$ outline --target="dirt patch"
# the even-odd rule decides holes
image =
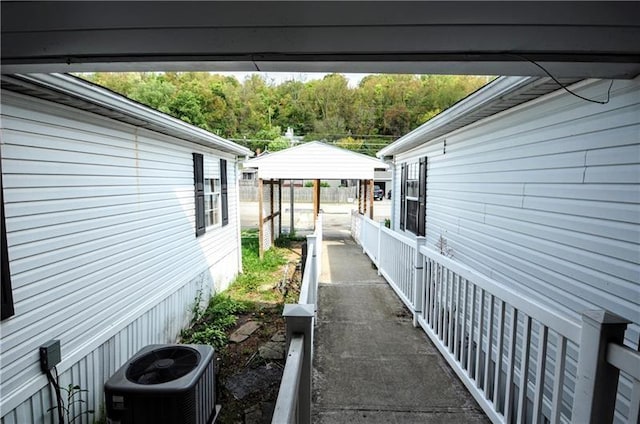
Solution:
[[[228,331],[229,335],[249,321],[259,324],[259,328],[240,343],[230,343],[218,352],[218,367],[217,382],[218,402],[222,407],[217,423],[224,424],[245,424],[270,423],[278,392],[283,369],[285,363],[284,359],[266,359],[259,353],[262,347],[264,357],[265,346],[269,347],[275,342],[284,343],[285,323],[282,316],[283,304],[297,301],[299,293],[301,243],[295,243],[287,247],[289,263],[273,274],[272,291],[278,302],[256,302],[252,310],[239,316],[236,325]],[[254,296],[248,296],[251,301]]]

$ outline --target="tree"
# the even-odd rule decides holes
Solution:
[[[277,86],[260,75],[253,75],[240,82],[236,78],[208,73],[182,72],[160,73],[105,73],[85,74],[80,76],[158,110],[227,138],[239,140],[248,147],[275,150],[282,140],[275,142],[282,134],[282,128],[292,127],[297,135],[305,136],[305,140],[322,139],[344,144],[349,149],[359,144],[358,151],[373,154],[393,139],[401,136],[452,105],[487,82],[487,77],[461,76],[370,75],[362,79],[357,88],[349,87],[347,78],[340,74],[328,74],[322,80],[300,81],[287,81]]]
[[[336,144],[339,147],[354,151],[360,151],[360,148],[361,150],[363,144],[363,140],[359,139],[355,139],[349,136],[350,137],[343,138],[337,141]]]

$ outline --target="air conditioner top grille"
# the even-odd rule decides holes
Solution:
[[[187,374],[196,368],[200,360],[200,355],[198,351],[186,346],[169,346],[153,350],[136,359],[127,367],[126,374],[126,378],[131,382],[144,385],[150,385],[163,383],[177,379]]]

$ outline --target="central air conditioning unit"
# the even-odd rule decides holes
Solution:
[[[179,345],[149,345],[137,353],[106,382],[104,387],[105,391],[107,422],[113,424],[209,424],[214,422],[220,409],[215,403],[215,364],[213,347],[206,345]]]

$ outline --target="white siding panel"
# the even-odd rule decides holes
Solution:
[[[394,158],[397,171],[402,163],[427,155],[429,159],[427,183],[427,244],[434,246],[441,235],[446,238],[456,260],[465,263],[505,284],[577,316],[586,309],[604,308],[633,321],[627,337],[636,338],[640,320],[640,83],[639,79],[631,81],[616,81],[607,106],[588,103],[560,91],[496,115],[448,134]],[[609,82],[601,81],[583,87],[584,95],[606,92]],[[398,171],[394,189],[399,190]],[[446,153],[442,149],[444,138],[447,144]],[[393,211],[400,212],[397,202]]]
[[[634,164],[640,163],[640,146],[636,145],[630,145],[632,146],[617,147],[605,149],[592,150],[587,152],[586,166],[605,165],[611,165]],[[639,126],[633,126],[637,136],[640,131]]]
[[[173,342],[189,320],[188,311],[200,290],[206,299],[211,293],[225,289],[240,269],[240,254],[236,160],[233,156],[66,107],[3,92],[2,125],[2,164],[7,233],[16,315],[1,322],[2,343],[0,350],[2,405],[2,423],[22,422],[45,423],[50,402],[46,380],[39,370],[37,350],[40,345],[51,338],[60,339],[62,347],[61,380],[89,389],[89,408],[99,409],[102,399],[102,387],[107,378],[133,354],[146,344]],[[202,237],[195,238],[192,151],[205,154],[205,175],[219,178],[220,157],[227,160],[229,184],[229,225],[209,228]]]
[[[600,166],[587,168],[585,172],[584,183],[625,183],[636,184],[640,183],[640,173],[638,165],[619,165],[617,166]]]

